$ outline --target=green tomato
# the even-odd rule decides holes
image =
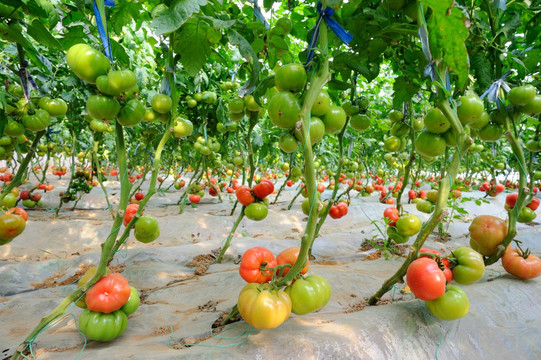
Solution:
[[[279,140],[279,145],[280,149],[286,153],[291,153],[298,149],[298,143],[295,137],[295,136],[292,135],[288,133],[286,133],[281,136]]]
[[[303,89],[306,83],[307,79],[307,75],[305,70],[303,66],[295,63],[292,63],[281,66],[276,73],[275,78],[275,84],[279,91],[291,91],[295,92]]]
[[[284,34],[288,34],[292,29],[292,22],[289,18],[284,16],[284,17],[278,19],[275,25],[277,27],[281,27],[284,33]]]
[[[341,104],[342,107],[346,113],[347,116],[353,116],[359,114],[360,111],[359,106],[354,105],[349,101],[347,101]]]
[[[191,135],[193,131],[193,125],[191,121],[183,118],[177,117],[174,122],[173,133],[175,137],[180,138],[186,137]]]
[[[508,94],[508,100],[514,105],[518,105],[522,106],[526,105],[531,101],[532,101],[536,94],[536,88],[529,84],[517,87],[510,90]]]
[[[326,128],[322,120],[317,117],[313,116],[310,120],[310,134],[311,144],[313,145],[321,140],[325,134],[325,130]],[[296,137],[298,141],[302,143],[302,138],[301,134],[299,130],[295,130],[295,137]]]
[[[107,124],[104,122],[100,120],[96,119],[92,119],[91,123],[90,121],[89,127],[94,131],[99,132],[103,132],[107,131]]]
[[[109,83],[107,75],[102,75],[96,78],[96,86],[101,93],[110,96],[117,96],[121,95],[121,92],[117,91],[110,86]]]
[[[409,129],[410,129],[408,125],[402,122],[396,122],[398,123],[394,123],[392,127],[391,126],[390,134],[394,136],[401,137],[409,133]]]
[[[349,124],[352,128],[358,131],[363,131],[369,128],[371,124],[371,122],[370,117],[365,114],[357,114],[352,116],[351,116]]]
[[[445,140],[442,136],[426,131],[424,131],[419,134],[415,140],[414,144],[417,151],[422,155],[429,157],[436,157],[444,153],[447,144]]]
[[[460,120],[463,125],[471,124],[479,119],[485,110],[483,102],[476,94],[468,94],[460,97],[459,104],[457,108],[457,113]]]
[[[164,114],[168,112],[172,109],[172,98],[167,95],[161,94],[157,94],[152,97],[151,101],[151,105],[153,110],[159,113]]]
[[[519,111],[525,114],[532,116],[534,116],[540,113],[541,113],[541,95],[535,95],[533,99],[528,103],[526,105],[522,106],[519,107]]]
[[[312,105],[311,114],[314,116],[320,117],[323,116],[330,110],[331,102],[330,96],[328,94],[325,90],[321,90],[317,96],[313,106]]]
[[[97,78],[102,75],[106,75],[110,69],[110,61],[104,54],[85,44],[76,44],[69,49],[66,56],[67,64],[76,75],[83,80],[93,84],[96,83]]]
[[[460,247],[451,253],[458,263],[452,270],[453,274],[453,279],[458,283],[464,285],[469,285],[477,282],[483,277],[485,270],[484,260],[481,254],[469,247]]]
[[[277,94],[270,99],[268,106],[268,110],[270,121],[276,126],[280,128],[289,129],[294,127],[296,123],[300,120],[301,108],[297,98],[292,94],[288,92],[283,92]]]
[[[140,304],[140,298],[137,290],[135,287],[131,286],[131,291],[130,296],[126,304],[125,304],[119,309],[122,311],[128,316],[135,312],[138,308]]]
[[[130,99],[126,104],[120,111],[118,115],[118,122],[122,125],[128,127],[132,127],[140,123],[143,119],[147,110],[144,107],[141,102],[135,99]]]
[[[384,147],[385,151],[390,152],[398,152],[402,142],[400,138],[396,136],[391,136],[384,140]]]
[[[93,118],[101,120],[111,120],[115,118],[121,110],[121,106],[114,98],[106,96],[100,95],[91,95],[87,100],[86,107],[88,112]]]
[[[459,287],[455,285],[448,285],[445,293],[437,299],[429,301],[425,301],[425,304],[430,312],[439,319],[444,320],[455,320],[465,316],[469,310],[469,301],[464,291]]]
[[[387,234],[389,238],[393,240],[398,244],[406,243],[409,239],[409,236],[404,236],[400,234],[394,226],[388,226],[387,229]]]
[[[245,216],[249,219],[256,221],[258,221],[262,220],[266,218],[268,213],[268,208],[262,203],[256,202],[254,202],[245,207],[244,212]]]
[[[59,117],[64,116],[67,112],[67,106],[66,102],[62,99],[58,98],[54,99],[47,97],[42,97],[39,101],[38,106],[49,113],[50,117]]]
[[[44,130],[49,126],[51,119],[49,113],[45,110],[39,109],[32,115],[23,115],[22,122],[25,128],[26,128],[33,132],[36,132]]]
[[[141,216],[136,222],[134,227],[135,227],[134,235],[137,240],[144,243],[149,243],[153,241],[158,238],[160,234],[160,230],[158,222],[154,217],[150,216]]]
[[[325,133],[335,133],[341,130],[344,126],[347,120],[346,114],[343,108],[332,104],[329,110],[322,119],[325,126]]]
[[[243,99],[239,98],[234,98],[229,101],[228,106],[230,113],[237,114],[244,114],[245,103]]]
[[[473,129],[481,129],[485,127],[489,124],[490,119],[490,115],[485,111],[484,111],[479,118],[479,119],[474,122],[469,124],[469,126]]]
[[[117,71],[112,71],[108,73],[107,78],[109,86],[114,92],[119,93],[123,93],[128,91],[135,87],[137,83],[136,77],[133,71],[129,70],[115,70]]]
[[[389,119],[393,122],[399,122],[403,120],[404,119],[404,115],[403,112],[398,111],[394,110],[389,113]]]
[[[4,135],[6,135],[15,138],[19,136],[24,134],[25,129],[23,125],[23,124],[20,123],[15,121],[9,120],[7,124],[4,127],[4,131],[3,129]]]
[[[434,133],[444,133],[449,129],[451,125],[449,121],[445,116],[441,110],[437,108],[433,108],[429,110],[424,119],[424,124],[427,130],[428,131]]]
[[[246,95],[244,98],[244,103],[246,108],[250,111],[254,112],[259,111],[262,109],[259,105],[255,100],[254,96],[250,95]]]
[[[2,200],[1,204],[3,207],[10,208],[14,207],[17,201],[17,197],[12,193],[7,193]]]
[[[519,213],[517,220],[520,223],[529,223],[533,221],[536,217],[536,215],[535,211],[528,207],[524,207]]]
[[[405,214],[398,219],[396,223],[396,229],[399,234],[405,237],[409,237],[415,235],[420,231],[422,223],[420,219],[416,215],[412,214]]]
[[[299,315],[307,314],[318,310],[324,307],[330,299],[331,295],[331,288],[327,280],[320,276],[316,275],[310,275],[305,278],[296,280],[293,284],[286,287],[285,292],[290,297],[292,305],[292,312]]]
[[[421,131],[424,127],[424,120],[421,118],[414,118],[413,121],[413,127],[415,131]]]
[[[484,129],[479,130],[478,137],[482,140],[488,142],[494,142],[498,140],[502,137],[503,133],[503,129],[498,125],[494,124],[488,124],[488,125],[483,128]]]
[[[127,326],[127,316],[123,311],[119,310],[107,314],[99,312],[96,312],[84,309],[79,318],[79,328],[83,334],[91,340],[102,341],[109,341],[121,335],[125,330]]]

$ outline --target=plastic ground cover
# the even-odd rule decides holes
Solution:
[[[506,273],[499,263],[492,266],[480,283],[463,287],[469,297],[470,311],[466,317],[452,322],[441,321],[429,314],[423,303],[400,291],[401,284],[384,296],[384,305],[364,307],[364,303],[401,264],[403,259],[397,256],[386,259],[361,246],[364,240],[381,238],[372,220],[382,226],[382,214],[387,205],[376,203],[377,197],[353,197],[348,215],[338,220],[328,219],[314,245],[315,260],[310,263],[310,272],[325,277],[332,286],[332,298],[328,305],[317,313],[301,316],[294,315],[279,328],[271,330],[255,330],[241,322],[229,325],[219,334],[212,333],[211,325],[222,313],[231,310],[244,283],[238,274],[238,261],[245,250],[255,246],[267,247],[276,254],[287,247],[299,245],[305,224],[299,198],[290,212],[285,210],[296,190],[290,187],[275,205],[270,205],[268,219],[258,222],[246,219],[242,221],[222,264],[211,265],[205,270],[205,259],[222,245],[239,210],[231,218],[232,199],[223,193],[223,204],[207,195],[196,208],[186,207],[183,214],[178,215],[179,192],[161,193],[151,199],[144,213],[157,217],[161,227],[161,238],[150,244],[142,244],[130,238],[127,247],[118,252],[113,264],[144,297],[139,310],[130,316],[126,332],[114,341],[103,343],[92,341],[86,343],[74,324],[82,310],[72,305],[65,317],[37,337],[32,348],[37,359],[369,359],[496,359],[541,359],[541,329],[540,280],[519,280]],[[0,359],[7,359],[43,317],[53,310],[75,286],[70,280],[81,266],[97,263],[101,244],[111,229],[112,221],[102,194],[97,187],[72,211],[62,211],[56,220],[52,211],[29,211],[30,217],[25,232],[11,243],[0,248]],[[448,253],[454,248],[468,244],[467,229],[472,219],[478,214],[491,214],[505,218],[505,193],[478,206],[472,201],[462,204],[469,214],[449,225],[450,241],[442,242],[433,234],[424,246]],[[537,255],[541,254],[538,224],[520,225],[517,237]],[[118,202],[118,182],[107,182],[112,204]],[[58,197],[46,195],[46,206],[56,206]],[[406,209],[426,220],[428,215],[417,212],[414,205],[406,205]],[[482,194],[464,192],[462,196],[479,198]],[[59,189],[66,187],[66,179],[55,183]],[[200,254],[202,269],[192,262]],[[196,342],[196,346],[181,346]]]

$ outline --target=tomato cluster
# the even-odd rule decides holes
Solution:
[[[437,317],[443,320],[454,320],[465,316],[469,310],[469,301],[464,291],[456,285],[449,284],[453,279],[458,283],[464,285],[472,284],[480,280],[484,274],[485,268],[483,257],[473,249],[466,247],[461,247],[452,252],[450,258],[445,258],[437,251],[425,248],[420,249],[419,257],[410,264],[407,271],[406,280],[410,290],[416,297],[424,301],[429,311]]]
[[[239,311],[245,321],[257,328],[271,329],[279,326],[288,318],[291,312],[302,315],[316,311],[324,307],[329,301],[331,292],[329,283],[323,278],[317,275],[309,275],[303,279],[302,275],[307,273],[309,266],[307,259],[305,265],[292,283],[283,290],[269,282],[276,277],[285,276],[296,262],[299,254],[300,248],[289,248],[281,252],[276,258],[267,248],[257,247],[247,250],[244,254],[240,263],[239,272],[242,278],[249,283],[242,289],[237,303]]]
[[[385,208],[383,216],[387,225],[387,235],[398,244],[407,242],[410,237],[416,234],[420,231],[422,223],[420,219],[415,215],[408,213],[400,216],[397,208],[393,207]]]
[[[244,213],[247,218],[257,221],[265,219],[268,213],[268,200],[267,196],[274,192],[274,185],[269,179],[264,179],[250,189],[247,185],[238,186],[236,193],[237,200],[244,206]]]
[[[116,273],[110,273],[107,268],[107,273],[98,280],[75,304],[84,309],[79,318],[79,328],[89,339],[99,341],[109,341],[121,335],[127,327],[128,316],[135,312],[139,306],[140,302],[139,294],[135,287],[129,285],[127,280],[120,274]],[[80,279],[77,286],[79,288],[86,284],[95,274],[97,269],[96,265],[87,271]]]

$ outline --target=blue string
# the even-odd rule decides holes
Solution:
[[[317,9],[319,16],[315,26],[313,34],[309,44],[309,50],[306,62],[306,65],[310,63],[313,57],[314,52],[314,48],[317,43],[319,36],[319,27],[323,18],[327,25],[335,34],[341,41],[348,45],[353,38],[353,36],[344,29],[342,27],[339,23],[335,21],[332,17],[335,11],[333,8],[327,7],[323,10],[321,2],[317,2]],[[305,66],[307,72],[310,68],[310,66]]]
[[[102,42],[104,48],[105,54],[112,63],[113,59],[111,50],[111,46],[108,31],[104,28],[102,19],[101,14],[98,8],[96,1],[92,4],[94,5],[94,10],[98,32]],[[105,0],[103,5],[110,6],[114,6],[115,4],[113,0]]]

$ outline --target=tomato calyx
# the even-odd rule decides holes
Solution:
[[[522,249],[520,245],[521,243],[522,245],[522,241],[518,240],[515,239],[514,241],[516,244],[517,250],[517,254],[521,257],[525,259],[527,259],[531,254],[531,252],[529,248],[528,248],[525,250]]]
[[[444,271],[447,266],[445,264],[443,260],[444,259],[448,260],[449,264],[448,269],[452,269],[453,266],[451,264],[455,263],[456,266],[457,262],[452,259],[444,258],[439,255],[435,253],[425,252],[419,252],[417,257],[419,258],[424,257],[429,257],[437,263],[440,270]]]

